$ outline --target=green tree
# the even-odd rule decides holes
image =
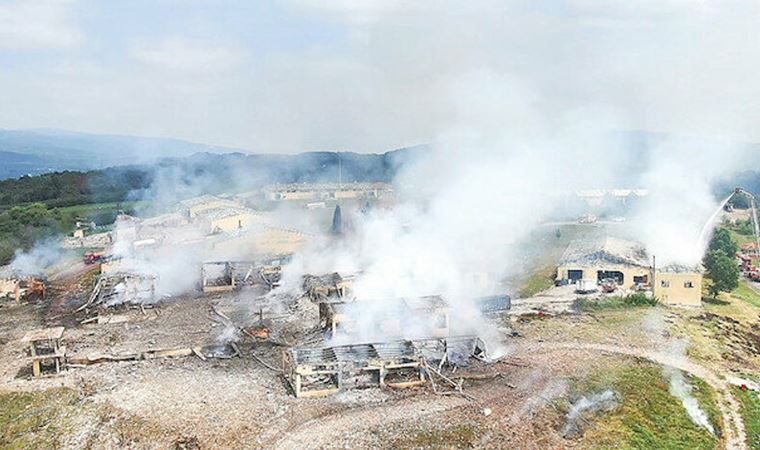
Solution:
[[[708,250],[711,252],[716,251],[723,251],[725,255],[734,256],[738,250],[738,245],[733,240],[727,229],[717,227],[709,244]]]
[[[706,275],[712,280],[712,284],[709,289],[710,294],[714,299],[721,292],[728,292],[732,291],[738,287],[740,272],[732,253],[731,257],[721,250],[715,250],[708,253],[704,260],[704,264],[706,269]]]

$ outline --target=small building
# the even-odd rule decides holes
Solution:
[[[302,288],[306,296],[314,303],[340,303],[348,301],[351,297],[351,291],[355,277],[352,275],[343,275],[336,272],[319,276],[313,275],[305,275],[303,278]]]
[[[274,258],[258,261],[218,261],[204,262],[201,269],[202,279],[201,285],[203,293],[226,292],[232,291],[247,287],[258,287],[268,291],[278,286],[282,268],[280,264],[286,261],[285,257],[280,258]]]
[[[679,265],[669,265],[662,267],[657,267],[653,284],[653,294],[662,304],[672,306],[701,306],[702,290],[703,275],[701,267],[690,267]]]
[[[570,283],[574,284],[581,280],[594,280],[598,282],[605,280],[613,280],[620,286],[626,289],[632,289],[650,285],[651,268],[646,251],[642,245],[636,242],[609,237],[599,239],[583,240],[577,240],[571,243],[564,253],[557,270],[557,280],[566,280]]]
[[[32,331],[28,333],[22,338],[22,342],[29,344],[29,351],[32,364],[32,372],[35,377],[41,377],[44,369],[48,369],[52,372],[59,373],[65,362],[65,347],[61,345],[61,341],[64,331],[64,327],[56,327]]]
[[[283,375],[297,398],[326,396],[344,389],[376,387],[405,388],[423,385],[427,382],[426,367],[447,364],[457,366],[464,363],[472,356],[483,358],[487,356],[484,342],[474,336],[459,336],[436,339],[400,340],[362,344],[355,344],[317,348],[291,348],[283,352]]]

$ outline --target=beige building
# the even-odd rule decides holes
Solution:
[[[697,306],[701,305],[703,276],[701,268],[697,268],[674,265],[652,268],[643,245],[630,241],[607,237],[603,239],[575,241],[567,249],[557,270],[557,279],[575,283],[582,279],[598,281],[613,279],[623,289],[651,289],[653,295],[664,305]]]
[[[599,282],[603,280],[613,279],[620,286],[628,290],[650,285],[651,269],[644,247],[638,243],[610,237],[600,239],[588,240],[578,240],[571,243],[566,250],[557,269],[557,280],[566,280],[572,284],[576,283],[580,280],[593,280]]]
[[[702,287],[703,275],[700,268],[692,268],[688,267],[671,265],[660,268],[657,268],[653,285],[653,292],[655,297],[659,299],[662,304],[669,305],[692,306],[700,306],[702,297]]]

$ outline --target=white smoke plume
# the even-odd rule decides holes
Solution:
[[[60,262],[66,252],[61,248],[60,243],[52,239],[47,239],[36,242],[32,248],[27,251],[17,250],[7,270],[15,275],[26,276],[40,276],[49,268]]]
[[[578,423],[585,413],[594,413],[600,411],[610,411],[616,408],[619,403],[618,396],[616,392],[609,389],[589,396],[584,396],[573,403],[566,417],[566,422],[563,430],[562,435],[566,437],[571,437],[576,435],[581,431]]]
[[[669,392],[680,400],[689,417],[695,424],[708,430],[712,434],[716,433],[706,414],[700,406],[698,401],[692,394],[693,388],[685,379],[682,371],[672,366],[664,365],[662,370],[664,375],[669,381]],[[688,341],[681,339],[673,339],[668,335],[666,326],[661,310],[652,310],[644,317],[642,325],[649,335],[651,340],[659,347],[665,349],[667,355],[677,361],[687,361],[686,350],[688,346]]]

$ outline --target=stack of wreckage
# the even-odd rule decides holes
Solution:
[[[100,306],[113,306],[125,303],[142,305],[147,304],[151,304],[155,301],[156,285],[156,281],[157,277],[155,275],[124,272],[102,274],[98,279],[87,302],[78,309],[79,311],[89,307]]]
[[[0,298],[12,298],[18,303],[37,300],[45,298],[46,292],[46,281],[42,278],[31,276],[17,276],[13,275],[4,278],[0,278]]]
[[[463,336],[435,339],[406,340],[316,348],[292,348],[283,352],[283,374],[297,398],[325,396],[345,389],[375,387],[403,388],[424,385],[428,379],[432,380],[432,373],[444,377],[434,366],[441,367],[446,361],[457,366],[472,356],[480,358],[485,358],[485,346],[479,338],[472,336]]]
[[[227,292],[238,290],[244,287],[260,287],[269,291],[279,286],[282,270],[282,265],[288,261],[289,256],[278,256],[256,261],[215,261],[203,262],[201,270],[201,288],[204,293]]]

